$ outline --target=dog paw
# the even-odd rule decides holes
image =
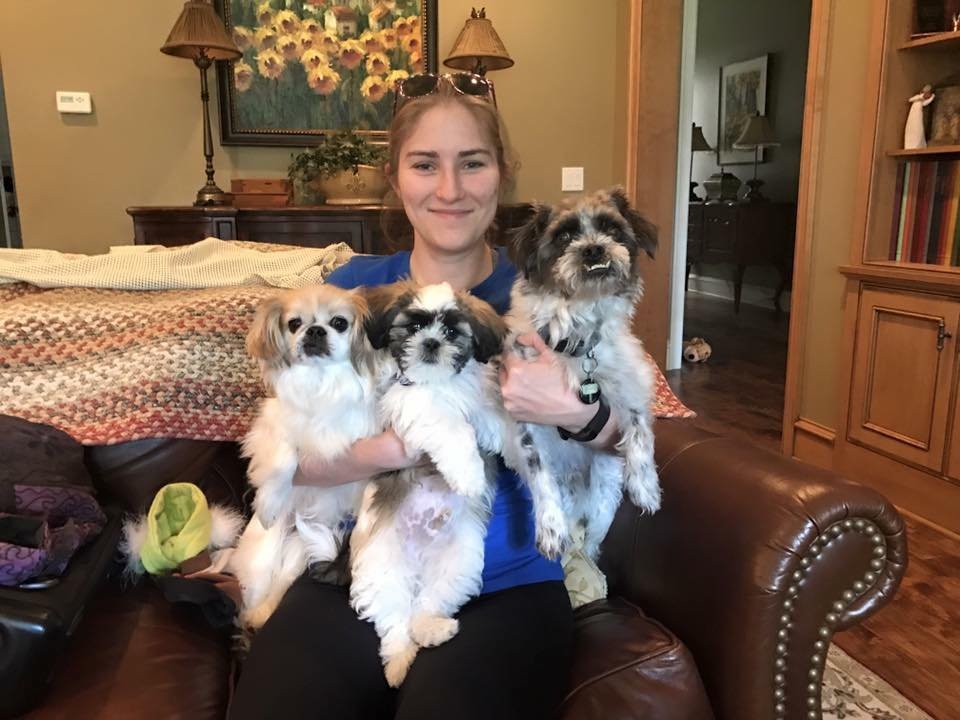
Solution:
[[[251,630],[259,630],[267,621],[274,611],[276,607],[271,603],[263,602],[247,611],[244,611],[240,617],[241,626]]]
[[[384,672],[388,685],[393,688],[398,688],[403,682],[415,658],[419,648],[416,644],[412,644],[400,652],[384,659]]]
[[[486,488],[486,476],[483,464],[478,457],[478,467],[466,468],[462,471],[444,477],[451,490],[460,495],[470,498],[478,498],[483,495]]]
[[[458,619],[434,615],[421,614],[413,618],[410,629],[410,633],[413,640],[422,647],[433,647],[443,644],[456,635],[459,629]]]
[[[539,551],[546,559],[554,560],[560,557],[563,552],[567,539],[567,523],[561,511],[543,513],[538,521],[536,532],[536,544]]]
[[[661,500],[661,490],[658,477],[654,468],[650,467],[642,472],[639,477],[631,477],[627,484],[628,494],[632,503],[646,513],[652,514],[660,510]]]

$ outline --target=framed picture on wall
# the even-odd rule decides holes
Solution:
[[[392,110],[394,81],[402,76],[426,71],[437,72],[437,0],[344,0],[338,4],[322,0],[216,0],[217,9],[243,55],[238,61],[217,63],[221,134],[223,145],[303,146],[311,144],[311,139],[331,131],[354,129],[374,140],[385,140]]]
[[[754,151],[733,150],[733,145],[741,134],[749,117],[758,113],[762,115],[766,114],[766,98],[768,54],[753,59],[721,66],[719,89],[720,87],[717,154],[719,165],[750,164],[754,163]],[[761,147],[758,161],[764,162],[764,153]]]

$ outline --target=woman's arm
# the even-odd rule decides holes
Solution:
[[[557,426],[574,433],[583,429],[594,417],[598,411],[599,404],[584,404],[565,382],[564,370],[554,353],[536,333],[519,336],[517,342],[536,351],[539,356],[533,360],[526,360],[511,352],[504,353],[500,377],[501,388],[505,409],[517,421]],[[611,414],[600,433],[592,440],[584,444],[597,449],[612,450],[620,436],[616,420]]]
[[[301,457],[299,466],[293,478],[293,485],[330,487],[368,479],[377,474],[412,467],[419,462],[419,453],[410,454],[399,437],[393,430],[388,430],[378,435],[356,441],[345,455],[339,457],[334,461],[328,461],[309,456]]]

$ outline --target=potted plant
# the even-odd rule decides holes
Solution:
[[[352,130],[324,135],[321,145],[306,149],[292,156],[288,171],[288,175],[293,185],[309,188],[322,197],[327,204],[379,204],[389,188],[382,170],[386,150],[384,146],[374,145]]]

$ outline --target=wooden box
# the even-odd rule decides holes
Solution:
[[[280,178],[271,178],[265,179],[255,178],[231,179],[231,191],[234,196],[234,206],[240,208],[269,208],[284,207],[289,204],[290,184],[288,180]]]

